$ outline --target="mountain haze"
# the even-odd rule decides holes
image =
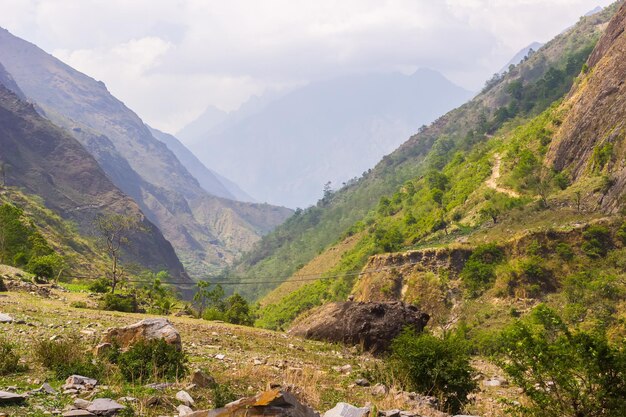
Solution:
[[[57,125],[65,129],[78,139],[95,158],[116,185],[135,200],[150,219],[157,225],[174,247],[186,266],[197,276],[217,267],[223,267],[233,260],[238,254],[259,239],[261,230],[268,230],[280,223],[290,214],[289,210],[261,205],[245,206],[245,213],[240,215],[241,204],[213,196],[206,192],[166,145],[156,139],[138,116],[108,92],[105,85],[75,70],[33,45],[12,35],[7,30],[0,30],[0,60],[27,97],[35,102],[40,112]],[[207,211],[212,210],[211,222],[207,223]]]
[[[74,138],[39,115],[31,104],[24,102],[11,89],[16,88],[16,84],[5,85],[7,74],[0,64],[0,162],[7,165],[7,186],[18,187],[28,193],[42,198],[47,207],[65,219],[74,221],[83,235],[94,236],[93,221],[96,215],[107,211],[139,218],[144,230],[132,235],[130,248],[125,255],[126,260],[136,262],[145,268],[155,270],[166,269],[177,279],[191,281],[185,272],[171,245],[154,225],[146,219],[136,203],[114,186],[97,163]]]
[[[320,198],[325,184],[330,181],[335,188],[357,176],[399,145],[403,139],[439,115],[468,99],[472,94],[453,84],[435,71],[422,69],[409,76],[400,74],[371,74],[346,76],[314,83],[295,90],[269,103],[265,107],[240,121],[188,143],[191,150],[207,165],[231,179],[259,200],[291,207],[307,207]]]

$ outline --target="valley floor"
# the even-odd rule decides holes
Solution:
[[[380,360],[351,348],[296,338],[287,334],[184,317],[167,317],[181,333],[184,349],[190,357],[190,369],[200,368],[213,376],[225,392],[230,391],[236,398],[254,395],[277,384],[296,393],[300,400],[322,413],[342,401],[358,406],[371,405],[380,410],[399,409],[411,411],[424,416],[440,417],[446,415],[434,410],[407,393],[392,388],[386,392],[376,393],[376,371],[382,369]],[[32,356],[32,345],[39,340],[78,334],[86,345],[95,346],[106,328],[128,325],[143,319],[148,315],[110,312],[68,307],[72,301],[92,302],[87,294],[54,290],[49,298],[23,292],[0,293],[0,312],[11,315],[16,321],[9,324],[0,324],[0,335],[17,344],[23,359],[29,367],[28,371],[0,378],[0,390],[14,389],[19,393],[38,388],[46,381],[60,392],[63,381],[53,380],[50,373],[36,364]],[[113,375],[100,382],[98,395],[116,399],[129,396],[138,399],[132,405],[137,416],[177,415],[175,393],[188,386],[189,381],[182,381],[164,390],[159,390],[122,383]],[[18,416],[56,413],[72,402],[73,397],[60,394],[38,394],[30,397],[25,406],[0,407],[0,415]],[[514,387],[486,387],[481,383],[481,390],[466,412],[486,416],[505,416],[498,399],[504,397],[513,399],[520,395]],[[189,392],[196,401],[196,409],[212,408],[213,391],[193,387]],[[474,364],[481,372],[481,380],[496,377],[499,370],[486,362],[477,359]],[[371,381],[371,387],[355,386],[355,380],[365,377]]]

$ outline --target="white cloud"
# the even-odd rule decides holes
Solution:
[[[609,5],[610,0],[346,0],[339,2],[332,0],[231,0],[227,2],[214,0],[0,0],[0,25],[48,50],[78,69],[105,82],[111,91],[155,127],[173,131],[197,115],[210,103],[227,110],[235,108],[250,95],[262,93],[266,89],[282,89],[316,79],[350,72],[412,70],[421,66],[437,69],[465,87],[478,89],[486,79],[520,49],[533,41],[547,41],[596,5]]]

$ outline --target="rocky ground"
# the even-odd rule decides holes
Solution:
[[[291,393],[303,403],[320,412],[331,410],[339,401],[377,410],[405,410],[404,415],[445,417],[431,406],[435,399],[396,389],[393,383],[379,384],[381,364],[379,359],[345,346],[301,339],[287,334],[184,317],[169,316],[169,320],[180,333],[184,350],[190,357],[190,371],[200,370],[216,380],[222,394],[233,399],[253,396],[273,388]],[[70,411],[77,400],[84,400],[92,404],[96,398],[108,398],[120,404],[131,406],[137,416],[174,416],[181,415],[190,410],[180,406],[186,404],[195,410],[214,408],[215,391],[193,383],[191,375],[175,383],[149,386],[127,384],[113,374],[85,389],[68,388],[68,381],[58,381],[34,361],[30,347],[36,340],[66,337],[77,333],[87,346],[97,346],[107,328],[130,325],[151,316],[73,308],[69,304],[76,301],[90,301],[87,294],[50,289],[50,294],[30,288],[0,293],[0,312],[11,318],[0,324],[0,335],[17,344],[28,371],[0,378],[0,391],[26,396],[25,401],[18,404],[3,403],[0,394],[0,416],[77,415],[83,410]],[[515,389],[504,386],[497,378],[498,370],[483,362],[476,362],[481,371],[482,389],[466,412],[487,417],[505,415],[497,397],[515,398],[518,394]],[[185,394],[192,398],[193,404],[188,401]]]

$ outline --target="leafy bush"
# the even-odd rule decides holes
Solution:
[[[616,233],[616,237],[624,244],[626,244],[626,222],[624,223],[623,223],[617,231]]]
[[[563,242],[560,242],[556,245],[555,250],[558,256],[562,259],[568,261],[572,260],[574,257],[574,253],[570,245],[567,244]]]
[[[79,308],[83,309],[87,308],[87,303],[83,301],[75,301],[70,303],[70,307],[75,308]]]
[[[390,366],[400,375],[405,374],[408,384],[407,389],[413,389],[428,395],[433,395],[439,398],[443,409],[448,412],[458,412],[468,400],[468,395],[476,389],[467,346],[465,341],[457,335],[449,335],[441,339],[426,333],[417,335],[412,331],[406,330],[392,342],[392,354],[390,360]]]
[[[211,388],[212,394],[212,398],[215,408],[219,408],[223,407],[227,404],[238,399],[238,397],[232,390],[229,385],[225,384],[216,384]]]
[[[495,280],[495,266],[503,260],[504,255],[502,250],[496,244],[486,244],[476,248],[464,266],[461,272],[461,277],[467,292],[470,297],[475,297],[479,295]]]
[[[64,379],[73,374],[77,374],[98,379],[102,373],[102,367],[97,363],[93,361],[92,355],[86,353],[78,335],[69,335],[56,340],[40,340],[34,343],[34,356],[39,363],[48,369],[54,372],[56,379]]]
[[[534,309],[528,320],[517,322],[503,332],[501,338],[500,365],[516,385],[522,388],[531,403],[527,405],[512,405],[513,410],[523,415],[542,417],[557,416],[585,417],[606,416],[626,416],[626,350],[622,347],[611,347],[603,334],[570,330],[555,312],[543,305]]]
[[[89,291],[93,292],[94,293],[99,293],[103,294],[109,292],[110,290],[110,281],[105,278],[101,278],[92,282],[89,286]]]
[[[226,302],[227,306],[225,313],[225,318],[227,322],[234,324],[245,325],[249,326],[253,324],[253,319],[248,302],[240,295],[236,293],[229,297]]]
[[[19,363],[20,358],[19,354],[15,351],[16,345],[3,338],[0,338],[0,376],[4,375],[8,375],[26,370],[26,366]]]
[[[147,341],[141,341],[135,344],[127,352],[120,352],[118,351],[110,356],[110,360],[118,365],[121,373],[125,380],[135,383],[141,383],[149,381],[175,380],[186,375],[188,370],[186,365],[188,361],[187,357],[183,351],[179,350],[176,346],[168,344],[162,339],[155,339]]]
[[[113,294],[109,293],[104,295],[104,296],[100,303],[100,308],[104,310],[113,311],[128,312],[132,313],[138,311],[138,306],[137,301],[134,295],[130,294],[125,295],[121,294]]]
[[[598,258],[605,257],[611,245],[611,237],[609,229],[604,226],[595,225],[589,227],[583,233],[584,242],[581,248],[590,258]]]

